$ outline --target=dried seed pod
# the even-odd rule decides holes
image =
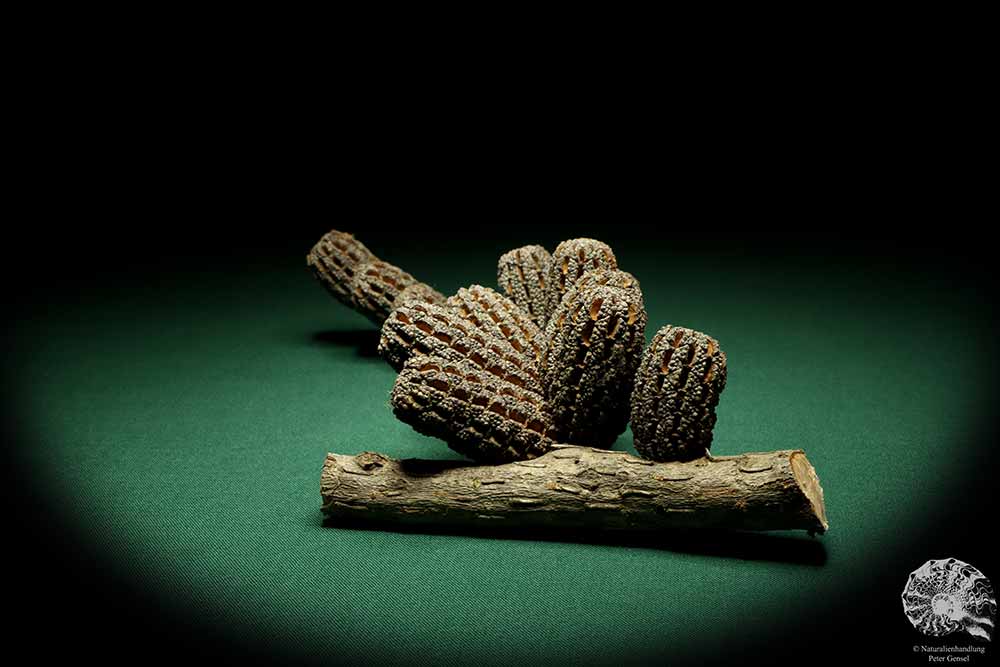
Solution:
[[[427,303],[439,305],[444,305],[446,301],[446,297],[435,289],[425,283],[418,282],[411,285],[402,290],[396,298],[393,304],[394,308],[415,303]]]
[[[336,230],[331,230],[320,239],[306,256],[307,264],[321,285],[341,303],[353,307],[351,284],[359,265],[375,260],[376,258],[366,246],[350,234]]]
[[[641,456],[657,461],[688,460],[704,456],[712,444],[712,433],[716,420],[716,408],[727,379],[726,356],[715,339],[694,330],[669,325],[660,329],[645,352],[637,376],[631,402],[631,417],[635,448]]]
[[[513,302],[518,306],[541,328],[545,325],[549,313],[548,298],[546,283],[550,268],[552,257],[544,247],[536,245],[528,245],[510,251],[502,255],[498,262],[498,285]]]
[[[482,370],[541,398],[543,394],[537,369],[529,359],[513,350],[504,340],[487,331],[479,330],[453,310],[431,304],[415,303],[395,309],[384,322],[378,349],[380,353],[394,369],[400,370],[411,357],[430,354],[443,359],[455,361],[468,360]]]
[[[404,289],[417,281],[412,276],[398,267],[380,260],[373,260],[357,267],[351,286],[351,290],[354,307],[376,324],[380,326],[392,310],[395,300]]]
[[[477,328],[491,335],[506,341],[513,350],[534,362],[540,357],[542,336],[539,327],[513,301],[489,288],[478,285],[473,285],[467,288],[462,288],[454,295],[447,299],[447,306]]]
[[[548,434],[551,429],[551,422],[540,396],[508,382],[471,361],[446,359],[436,355],[418,355],[407,361],[397,378],[390,399],[394,415],[422,434],[441,438],[453,449],[477,461],[494,463],[533,458],[545,452],[552,442]]]
[[[576,285],[566,293],[558,309],[554,311],[546,328],[547,348],[543,354],[542,382],[554,423],[562,438],[569,443],[609,447],[626,427],[629,415],[629,402],[635,373],[641,358],[647,317],[637,284],[626,288],[608,284],[591,284],[579,289]]]
[[[587,238],[578,238],[564,241],[558,246],[552,256],[547,283],[547,311],[550,319],[558,307],[565,293],[585,272],[598,269],[617,269],[617,261],[611,248],[603,242]]]
[[[639,281],[630,273],[624,271],[612,269],[587,270],[574,284],[571,289],[581,291],[597,285],[604,285],[627,290],[636,290],[638,299],[643,300]]]

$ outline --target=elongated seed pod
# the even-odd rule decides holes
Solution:
[[[451,448],[476,461],[496,463],[533,458],[545,452],[551,443],[548,433],[552,427],[541,397],[506,381],[469,360],[452,360],[433,355],[419,355],[407,361],[397,378],[389,400],[395,416],[423,434],[443,439]]]
[[[446,301],[446,297],[442,294],[426,283],[419,282],[408,286],[400,292],[393,303],[393,308],[414,303],[427,303],[439,305],[444,305]]]
[[[396,299],[403,290],[417,281],[409,274],[398,267],[380,260],[373,260],[357,267],[351,286],[353,306],[377,325],[381,325],[392,310]]]
[[[546,282],[550,269],[552,258],[550,254],[544,247],[537,245],[527,245],[510,251],[502,255],[498,262],[498,287],[540,327],[544,327],[549,314],[548,297]]]
[[[626,427],[629,416],[629,400],[633,387],[634,375],[641,359],[647,317],[638,285],[619,287],[610,284],[590,284],[581,289],[575,286],[567,292],[546,328],[548,343],[542,362],[542,383],[555,426],[560,436],[570,443],[602,447],[610,446]]]
[[[727,381],[726,356],[715,339],[695,330],[667,325],[658,331],[644,354],[637,376],[631,402],[631,417],[635,448],[642,457],[657,461],[685,461],[704,456],[711,445],[718,401]]]
[[[570,289],[581,291],[586,290],[593,286],[604,285],[617,288],[636,291],[635,298],[642,300],[642,294],[639,281],[630,273],[624,271],[612,269],[587,270],[574,284]]]
[[[550,319],[558,307],[566,291],[587,271],[598,269],[617,269],[617,261],[611,248],[603,242],[588,238],[577,238],[564,241],[558,246],[552,256],[547,283],[547,311]]]
[[[541,399],[543,395],[537,368],[531,360],[514,350],[502,339],[489,332],[478,329],[452,309],[430,304],[414,303],[394,310],[384,323],[378,348],[380,353],[393,368],[400,370],[411,357],[430,354],[442,359],[457,361],[468,360],[485,372],[491,373],[524,390],[535,394]]]
[[[366,246],[350,234],[332,229],[315,244],[306,257],[307,264],[321,285],[341,303],[353,307],[352,292],[351,286],[358,266],[377,259]]]
[[[477,328],[503,340],[516,352],[535,362],[540,358],[542,337],[539,327],[510,299],[487,287],[473,285],[467,288],[462,288],[454,295],[447,299],[447,306]]]

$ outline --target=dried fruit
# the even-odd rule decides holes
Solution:
[[[416,282],[412,276],[398,267],[380,260],[373,260],[357,267],[351,285],[351,291],[354,307],[380,327],[392,310],[395,301],[403,290]]]
[[[487,331],[478,329],[452,309],[431,304],[412,304],[394,309],[383,325],[378,351],[394,369],[400,370],[411,357],[422,355],[433,355],[441,359],[456,361],[468,360],[483,371],[494,375],[523,390],[537,395],[540,401],[543,394],[537,369],[530,359],[517,352],[504,340]]]
[[[668,325],[659,330],[643,356],[636,378],[632,400],[631,417],[635,448],[643,457],[657,461],[688,460],[704,456],[712,444],[712,433],[716,420],[716,408],[727,379],[726,356],[715,339],[694,330]]]
[[[394,414],[419,432],[445,440],[451,448],[477,461],[496,463],[532,458],[544,453],[552,442],[549,437],[551,422],[540,396],[511,383],[467,359],[459,360],[446,359],[436,355],[419,355],[407,361],[397,378],[390,399]]]
[[[394,308],[415,303],[427,303],[439,305],[444,305],[446,301],[446,297],[435,289],[425,283],[418,282],[408,286],[400,292],[393,303]]]
[[[380,260],[363,244],[350,234],[332,229],[320,239],[307,255],[307,264],[321,284],[339,301],[363,314],[379,326],[394,306],[419,302],[443,304],[446,298],[427,284],[416,282],[412,276],[396,266]]]
[[[575,285],[569,289],[546,327],[547,348],[542,360],[542,383],[555,426],[565,442],[595,446],[610,446],[626,427],[629,416],[629,398],[632,391],[634,374],[641,358],[647,319],[641,293],[633,278],[624,273],[620,276],[608,276],[606,285],[595,282]]]
[[[617,261],[610,247],[603,242],[587,238],[578,238],[564,241],[558,246],[552,256],[547,283],[547,311],[550,319],[558,307],[566,291],[587,271],[598,269],[617,269]]]
[[[509,251],[501,256],[498,263],[498,285],[513,302],[518,306],[541,328],[545,325],[550,310],[548,304],[549,298],[546,283],[552,259],[551,255],[544,247],[536,245],[528,245]]]
[[[480,330],[505,341],[516,352],[525,356],[532,361],[537,361],[541,353],[541,333],[539,327],[511,300],[489,288],[478,285],[473,285],[467,288],[462,288],[454,295],[447,299],[447,305],[464,319]]]
[[[572,286],[577,290],[584,290],[592,286],[605,285],[627,290],[636,290],[638,300],[643,300],[639,282],[632,274],[624,271],[611,269],[587,270]]]
[[[307,263],[317,279],[331,295],[344,304],[353,307],[351,284],[358,266],[377,259],[368,248],[350,234],[336,230],[331,230],[320,239],[307,255]]]

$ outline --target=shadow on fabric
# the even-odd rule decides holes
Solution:
[[[373,329],[359,329],[357,330],[332,330],[320,331],[312,334],[311,340],[315,344],[355,348],[358,356],[369,358],[379,358],[377,349],[380,336],[380,331]]]
[[[482,539],[530,540],[584,544],[622,548],[641,548],[754,561],[770,561],[811,566],[823,566],[827,558],[825,546],[820,538],[792,535],[785,533],[757,533],[742,531],[679,530],[658,534],[632,532],[590,531],[544,528],[464,528],[424,525],[416,526],[382,523],[377,524],[324,517],[319,520],[324,528],[340,530],[371,531],[375,530],[403,534],[419,534],[472,537]],[[313,514],[309,522],[315,522],[317,518]]]

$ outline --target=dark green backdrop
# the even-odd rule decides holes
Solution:
[[[904,620],[898,598],[907,574],[930,557],[986,558],[985,547],[957,526],[988,479],[996,365],[990,294],[960,262],[925,262],[934,249],[914,253],[819,243],[770,248],[714,242],[710,231],[680,248],[648,230],[637,236],[605,229],[623,267],[640,278],[649,315],[648,338],[667,322],[697,328],[719,339],[729,358],[729,384],[722,398],[713,451],[720,454],[802,447],[824,484],[831,530],[819,539],[797,534],[612,543],[588,538],[543,541],[323,527],[318,484],[324,453],[376,450],[398,457],[454,458],[455,453],[392,418],[387,399],[395,373],[375,355],[372,325],[329,298],[304,270],[305,243],[196,257],[181,252],[130,257],[116,270],[60,285],[23,317],[13,336],[9,406],[20,441],[17,469],[53,542],[73,540],[60,555],[74,577],[97,576],[108,597],[122,596],[138,616],[174,629],[196,652],[201,642],[267,656],[367,662],[511,664],[572,661],[579,664],[707,662],[785,652],[798,643],[840,652],[865,631],[890,643],[885,652],[905,660],[918,637]],[[443,238],[373,239],[371,249],[447,293],[469,283],[495,284],[495,258],[509,246],[541,240],[552,246],[554,232],[526,228],[455,243]],[[141,643],[136,627],[111,600],[74,603]],[[615,448],[631,450],[631,434],[625,433]]]

